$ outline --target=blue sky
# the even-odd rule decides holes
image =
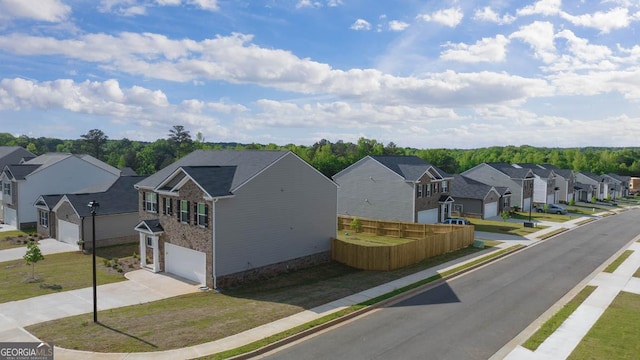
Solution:
[[[353,141],[361,137],[418,148],[471,148],[508,145],[565,147],[588,146],[639,146],[640,129],[640,3],[636,0],[572,1],[364,1],[336,0],[243,1],[203,0],[0,0],[0,133],[73,139],[98,127],[110,138],[152,141],[166,136],[173,125],[182,125],[194,135],[201,133],[206,141],[311,145],[319,139]]]

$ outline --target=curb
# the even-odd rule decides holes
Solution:
[[[329,321],[272,343],[260,348],[228,359],[237,360],[246,360],[261,355],[299,340],[362,315],[371,311],[385,306],[394,304],[402,301],[421,292],[427,291],[440,285],[451,279],[462,275],[527,248],[529,246],[521,246],[497,256],[433,281],[419,286],[378,302],[335,319]]]

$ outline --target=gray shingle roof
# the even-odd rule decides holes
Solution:
[[[489,185],[480,182],[461,175],[454,175],[454,179],[451,186],[451,196],[455,198],[483,199],[486,197],[493,187]]]
[[[448,178],[452,176],[417,156],[369,156],[373,159],[379,162],[405,179],[409,181],[416,181],[431,167],[443,178]]]
[[[516,163],[518,164],[514,164],[523,168],[532,170],[534,174],[535,174],[542,178],[547,178],[549,177],[552,170],[550,169],[544,168],[532,163]]]
[[[288,151],[250,150],[239,151],[229,150],[197,150],[193,152],[157,172],[136,184],[140,188],[154,189],[159,185],[179,167],[194,166],[235,166],[236,168],[233,180],[230,189],[233,190],[288,153]]]
[[[27,150],[19,146],[0,146],[0,170],[3,169],[7,165],[15,164],[19,164],[21,160],[25,158],[34,157],[35,155]]]
[[[555,174],[565,178],[566,179],[570,178],[573,173],[573,170],[569,169],[562,169],[552,164],[543,164],[540,166],[542,166],[547,169],[553,170]]]
[[[237,166],[185,166],[181,168],[208,193],[212,197],[228,196],[232,194],[232,184]]]
[[[580,171],[580,173],[589,178],[598,182],[601,182],[603,178],[601,175],[598,175],[590,172],[584,171]]]
[[[488,165],[499,171],[500,171],[507,175],[511,178],[517,179],[521,179],[525,178],[530,173],[531,169],[521,168],[514,168],[511,164],[498,162],[490,162],[485,164]]]
[[[120,176],[107,191],[94,193],[72,194],[65,195],[80,217],[84,217],[91,216],[91,210],[88,205],[90,201],[95,201],[99,203],[99,207],[97,211],[97,215],[128,213],[138,211],[138,193],[133,185],[144,179],[144,176]]]
[[[5,166],[5,171],[8,171],[12,177],[16,180],[24,180],[26,176],[30,174],[39,168],[39,165],[28,165],[22,164],[20,165],[9,165]]]

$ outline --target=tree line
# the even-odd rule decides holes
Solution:
[[[73,140],[42,137],[34,138],[24,135],[16,137],[8,133],[0,133],[0,146],[22,146],[36,155],[51,152],[87,153],[117,168],[130,167],[140,175],[150,175],[195,150],[201,149],[260,150],[290,150],[308,162],[325,175],[330,177],[368,155],[415,155],[451,174],[460,173],[484,162],[552,164],[560,168],[592,172],[597,174],[612,173],[623,175],[636,176],[640,175],[640,148],[587,147],[583,148],[551,148],[527,146],[498,146],[474,149],[421,149],[406,147],[400,147],[391,142],[386,145],[373,139],[361,138],[355,143],[340,141],[333,143],[325,139],[321,140],[310,146],[290,144],[284,145],[251,143],[251,144],[207,142],[200,132],[193,138],[188,130],[181,125],[176,125],[168,130],[167,137],[151,142],[134,141],[126,138],[115,140],[111,139],[101,130],[95,128]]]

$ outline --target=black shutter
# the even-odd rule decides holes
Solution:
[[[208,227],[209,223],[209,218],[208,214],[209,216],[208,204],[205,204],[205,224],[204,222],[205,227]]]
[[[168,215],[172,215],[173,207],[173,202],[171,198],[167,198],[168,204]]]
[[[177,200],[177,209],[176,214],[177,212],[177,221],[180,222],[181,220],[181,209],[182,209],[181,205],[181,201],[179,200]]]
[[[167,215],[166,208],[166,204],[167,198],[163,197],[162,206],[162,213],[165,215]]]
[[[190,208],[190,202],[188,201],[186,202],[187,206],[187,217],[186,221],[189,225],[191,221]]]
[[[193,223],[194,225],[198,225],[198,203],[195,203],[193,207],[194,211],[193,212]]]
[[[142,194],[142,209],[146,211],[146,192],[143,191]]]

